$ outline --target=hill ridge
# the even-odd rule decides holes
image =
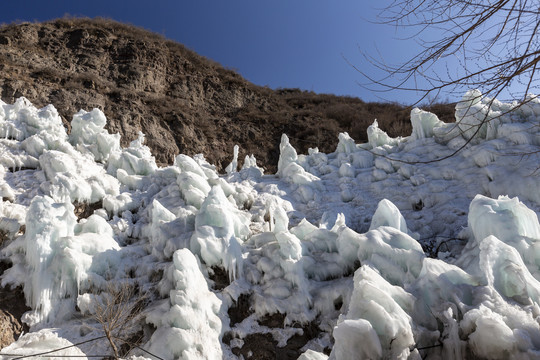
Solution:
[[[320,94],[294,89],[282,89],[274,90],[252,84],[233,71],[188,49],[184,46],[155,33],[133,26],[102,18],[64,18],[46,22],[5,25],[0,28],[0,84],[2,100],[9,103],[23,95],[38,107],[53,104],[59,112],[68,130],[71,117],[81,109],[90,110],[95,107],[103,110],[108,120],[108,131],[121,133],[123,146],[136,138],[139,131],[146,133],[146,141],[160,165],[171,164],[175,155],[203,153],[208,160],[223,169],[231,159],[233,146],[240,145],[240,160],[247,154],[254,154],[260,164],[270,171],[275,171],[279,154],[278,144],[282,133],[287,133],[301,153],[317,145],[321,151],[329,152],[335,149],[338,132],[346,131],[358,141],[366,141],[365,128],[377,118],[380,126],[394,136],[410,134],[409,109],[397,104],[367,103],[355,98]],[[453,108],[441,106],[441,110],[453,119]]]

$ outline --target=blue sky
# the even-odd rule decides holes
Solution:
[[[383,6],[385,2],[346,0],[277,0],[267,1],[245,0],[215,1],[203,0],[180,1],[166,0],[143,1],[139,0],[123,1],[108,0],[78,1],[53,0],[49,1],[11,1],[3,3],[0,15],[0,22],[9,23],[16,21],[42,21],[61,17],[66,14],[91,17],[102,16],[133,24],[164,35],[183,44],[201,54],[237,71],[245,78],[259,85],[267,85],[272,88],[285,87],[295,87],[316,92],[355,96],[367,101],[395,101],[406,104],[414,103],[420,96],[413,92],[372,93],[358,85],[366,80],[344,60],[377,77],[376,69],[363,58],[362,52],[382,57],[392,64],[404,61],[419,49],[414,40],[396,40],[402,35],[391,26],[374,23],[378,11],[374,6]]]

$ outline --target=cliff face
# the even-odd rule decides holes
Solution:
[[[160,164],[170,163],[177,153],[204,153],[210,160],[221,164],[229,157],[235,142],[243,144],[245,150],[257,152],[259,145],[251,145],[249,139],[274,135],[264,133],[267,124],[238,123],[234,121],[234,113],[248,104],[255,104],[264,111],[271,112],[278,105],[270,97],[235,74],[162,37],[136,28],[105,20],[82,20],[78,19],[38,24],[26,24],[4,27],[0,32],[0,85],[2,89],[2,100],[10,102],[20,96],[25,96],[38,107],[51,103],[57,108],[67,125],[74,113],[81,109],[101,108],[109,120],[108,130],[120,133],[125,144],[137,137],[138,130],[147,134],[147,142]],[[257,155],[265,162],[269,156],[259,150]]]
[[[20,96],[25,96],[38,107],[53,104],[58,110],[68,128],[72,115],[81,109],[101,108],[108,118],[108,131],[122,134],[123,145],[136,138],[139,131],[146,133],[146,140],[159,164],[170,164],[179,152],[191,155],[202,152],[210,162],[222,168],[231,160],[233,146],[239,143],[241,160],[245,154],[254,154],[260,164],[270,171],[275,170],[279,153],[278,147],[281,134],[286,132],[301,152],[317,145],[321,151],[334,151],[339,131],[347,131],[358,140],[365,138],[365,129],[376,117],[384,130],[385,115],[393,125],[386,129],[395,134],[408,131],[408,111],[399,106],[376,104],[372,107],[358,99],[315,94],[293,90],[275,91],[249,83],[239,75],[159,35],[131,26],[104,19],[62,19],[51,22],[10,25],[0,28],[0,88],[2,100],[10,103]]]

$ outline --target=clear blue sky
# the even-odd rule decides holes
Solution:
[[[321,93],[355,96],[367,101],[395,101],[407,104],[418,100],[419,95],[414,93],[371,93],[357,83],[366,81],[344,59],[374,75],[376,69],[363,58],[361,51],[383,57],[392,63],[402,62],[412,55],[418,48],[414,40],[396,40],[400,35],[391,26],[375,24],[377,10],[374,6],[384,6],[385,2],[350,0],[276,0],[268,1],[246,0],[199,0],[181,1],[177,0],[129,1],[102,0],[82,1],[76,0],[36,1],[4,1],[0,15],[0,22],[9,23],[16,21],[42,21],[61,17],[66,14],[91,17],[100,16],[136,25],[164,35],[183,44],[201,54],[237,71],[245,78],[259,85],[267,85],[272,88],[285,87],[296,87]]]

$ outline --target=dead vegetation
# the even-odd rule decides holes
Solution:
[[[78,221],[82,219],[85,219],[89,217],[93,214],[95,210],[100,209],[103,207],[102,201],[100,199],[100,201],[93,203],[90,204],[86,202],[80,202],[76,201],[73,205],[74,205],[74,209],[75,217],[76,215]]]
[[[147,297],[138,293],[138,288],[132,284],[126,283],[114,284],[111,282],[106,289],[93,303],[94,308],[91,316],[100,324],[112,350],[115,359],[119,359],[121,355],[124,356],[141,343],[142,335],[133,334],[133,329],[140,327],[138,322],[141,318],[143,310],[148,300]],[[124,340],[129,337],[131,341]]]

